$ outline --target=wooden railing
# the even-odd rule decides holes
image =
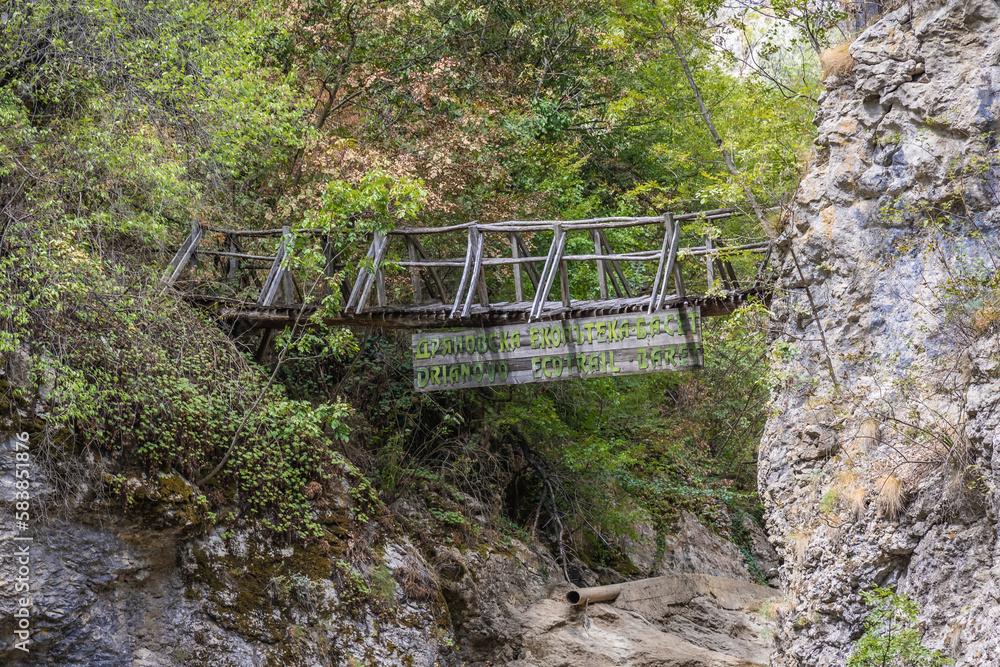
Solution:
[[[766,283],[770,245],[767,240],[734,244],[710,234],[700,237],[695,245],[682,245],[681,222],[694,221],[710,223],[741,215],[731,208],[711,211],[653,217],[612,217],[570,221],[511,221],[496,223],[471,222],[447,227],[398,228],[384,234],[375,233],[364,260],[354,259],[358,268],[353,283],[341,284],[344,317],[349,317],[376,310],[447,311],[447,319],[468,318],[477,300],[481,309],[512,308],[526,312],[528,321],[549,315],[559,308],[571,309],[582,304],[641,308],[652,312],[697,296],[742,293]],[[202,296],[262,308],[301,305],[308,300],[305,276],[298,281],[287,259],[290,243],[298,249],[309,243],[320,243],[325,260],[324,275],[332,280],[349,265],[338,255],[330,236],[316,230],[227,230],[194,223],[187,239],[172,259],[162,279],[168,285],[178,285],[182,272],[200,256],[214,261],[211,295]],[[645,238],[655,240],[663,231],[657,247],[616,253],[609,231],[647,227]],[[571,263],[596,263],[597,290],[571,295]],[[385,272],[398,269],[411,273],[408,291],[397,282],[392,294],[397,302],[409,292],[408,304],[390,304]],[[491,300],[487,270],[509,267],[513,285],[505,278],[493,281],[493,288],[514,298]],[[432,257],[428,239],[434,239],[434,247],[458,249],[459,239],[465,240],[465,257]],[[568,238],[575,233],[585,235],[594,252],[567,254]],[[255,254],[249,246],[273,244],[279,238],[275,254]],[[701,295],[689,295],[684,272],[691,278],[698,273],[695,288]],[[656,272],[638,271],[634,267],[656,263]],[[738,258],[745,274],[741,281],[732,262]],[[540,249],[551,233],[546,252],[533,254],[532,247]],[[196,291],[207,282],[196,278],[189,282]],[[206,236],[214,239],[215,247],[201,247]],[[256,300],[251,302],[245,292],[255,286]],[[549,300],[558,280],[559,300]],[[747,257],[760,257],[749,267]]]

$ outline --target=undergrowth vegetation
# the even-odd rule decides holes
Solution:
[[[780,204],[797,182],[817,81],[798,78],[798,64],[760,76],[735,72],[710,44],[718,3],[493,3],[488,6],[459,0],[430,3],[250,2],[21,0],[4,6],[0,60],[0,350],[3,356],[4,425],[26,424],[66,498],[93,485],[128,506],[129,485],[119,480],[168,473],[186,479],[219,520],[242,522],[278,535],[320,542],[335,539],[315,518],[316,489],[345,479],[357,506],[352,520],[366,526],[395,503],[418,496],[440,529],[467,543],[495,534],[550,539],[566,565],[567,549],[599,563],[618,559],[617,539],[641,519],[662,531],[686,508],[738,539],[743,513],[756,513],[754,455],[769,379],[763,371],[766,312],[759,305],[710,328],[704,372],[436,394],[413,392],[407,341],[383,331],[335,329],[303,320],[252,361],[255,332],[195,312],[159,280],[166,262],[194,221],[241,230],[285,226],[326,232],[343,271],[303,290],[337,309],[340,280],[358,265],[371,233],[405,221],[431,226],[474,219],[553,218],[707,209],[730,204],[747,192],[769,205]],[[706,130],[672,41],[681,46],[723,141],[745,176],[737,180],[720,162],[719,145]],[[294,263],[320,262],[312,250],[292,247]],[[572,280],[595,282],[595,274],[582,272]],[[626,247],[649,239],[620,237]],[[689,233],[712,233],[695,221]]]

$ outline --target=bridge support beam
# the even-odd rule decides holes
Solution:
[[[191,224],[191,230],[188,236],[169,264],[166,272],[161,280],[168,287],[172,286],[176,281],[195,253],[203,235],[203,230],[201,224],[194,220]]]

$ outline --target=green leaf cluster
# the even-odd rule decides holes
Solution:
[[[929,650],[921,642],[921,633],[917,628],[918,604],[908,596],[889,589],[876,586],[870,591],[865,591],[861,594],[870,609],[865,622],[865,633],[856,643],[855,648],[847,662],[848,667],[933,667],[953,664],[953,660],[947,658],[938,651]]]

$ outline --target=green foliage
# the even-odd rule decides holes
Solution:
[[[748,309],[709,331],[707,366],[701,374],[653,376],[431,396],[412,392],[406,342],[385,335],[321,326],[279,334],[274,374],[250,362],[216,327],[162,293],[157,276],[192,220],[233,228],[290,226],[289,257],[307,301],[321,305],[316,318],[339,308],[339,275],[327,280],[328,256],[307,242],[320,230],[338,266],[372,268],[362,257],[371,234],[402,224],[432,225],[465,220],[656,212],[727,205],[742,196],[705,128],[660,18],[689,52],[694,75],[726,143],[758,198],[774,204],[793,189],[800,154],[811,138],[809,96],[786,97],[760,77],[742,77],[710,45],[708,27],[719,3],[497,2],[372,3],[173,0],[19,1],[12,3],[0,32],[7,48],[0,56],[0,193],[8,218],[0,238],[0,354],[28,357],[29,384],[45,395],[48,429],[73,432],[66,456],[88,450],[117,468],[115,475],[175,469],[195,482],[225,460],[206,492],[218,503],[237,506],[239,520],[312,539],[322,535],[304,488],[342,474],[350,478],[356,522],[369,523],[388,503],[415,487],[438,495],[427,509],[443,529],[476,533],[460,506],[472,496],[496,517],[505,506],[518,531],[565,514],[572,540],[600,551],[639,517],[664,526],[683,507],[731,530],[725,510],[755,505],[753,453],[769,381],[763,374],[763,307]],[[684,236],[759,237],[757,224],[744,218],[713,226],[698,220],[684,226]],[[658,242],[649,231],[625,229],[609,235],[617,250],[645,249]],[[573,288],[597,285],[594,267],[572,270]],[[544,472],[567,492],[540,505]],[[430,253],[459,257],[465,248],[430,241]],[[624,267],[630,282],[647,284],[650,267]],[[407,288],[388,256],[389,290]],[[588,252],[589,239],[577,234],[568,243],[571,252]],[[527,242],[540,249],[551,239],[540,233]],[[778,8],[790,16],[803,8],[793,2]]]
[[[339,240],[355,244],[373,231],[386,232],[394,229],[396,221],[411,220],[416,217],[427,194],[420,179],[405,176],[397,177],[381,169],[374,169],[360,176],[356,183],[339,180],[327,182],[318,210],[310,211],[302,223],[303,228],[321,229],[329,233],[337,233]]]
[[[380,601],[385,605],[391,609],[395,608],[395,598],[396,582],[392,572],[387,566],[383,564],[375,568],[371,574],[371,589],[373,594],[377,595]]]
[[[656,525],[667,527],[683,508],[696,513],[724,534],[734,534],[726,507],[737,513],[757,510],[754,467],[756,444],[763,423],[762,406],[769,393],[765,381],[763,322],[744,312],[730,326],[707,326],[706,369],[700,374],[667,374],[591,380],[511,389],[490,420],[492,430],[528,444],[555,467],[550,473],[572,490],[571,498],[560,499],[564,511],[579,518],[579,530],[607,536],[628,533],[634,521],[651,518]]]
[[[832,487],[823,494],[818,506],[819,511],[824,514],[829,514],[835,511],[838,498],[838,493],[836,488]]]
[[[869,607],[869,613],[865,621],[866,632],[857,642],[855,648],[847,662],[848,667],[930,667],[953,664],[953,660],[945,658],[939,651],[932,651],[921,644],[921,634],[915,626],[919,610],[917,603],[904,594],[876,586],[870,591],[862,592],[862,596]]]

